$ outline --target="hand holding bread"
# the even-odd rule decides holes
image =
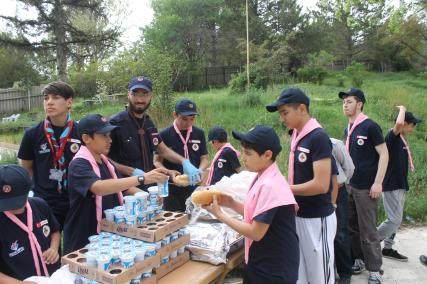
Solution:
[[[213,190],[199,190],[201,191],[197,191],[193,192],[192,196],[192,201],[194,204],[201,205],[208,205],[213,203],[214,197],[215,195],[217,200],[218,200],[221,198],[222,194],[221,192]]]

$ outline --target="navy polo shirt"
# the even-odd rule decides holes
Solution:
[[[313,166],[313,162],[327,158],[332,158],[332,145],[329,137],[322,128],[317,128],[308,134],[300,140],[295,150],[294,173],[294,184],[301,184],[309,181],[314,178]],[[299,217],[308,218],[326,217],[333,213],[333,207],[331,202],[332,182],[330,178],[330,185],[327,193],[310,196],[302,196],[294,195],[299,206],[299,209],[297,213]],[[333,174],[333,167],[331,171]]]
[[[200,160],[201,156],[209,154],[207,151],[205,135],[203,130],[197,127],[193,126],[188,143],[189,160],[197,169],[200,165]],[[172,125],[164,129],[160,132],[160,136],[163,141],[167,146],[180,155],[184,157],[184,146],[180,138]],[[183,168],[181,164],[176,164],[169,161],[165,159],[162,164],[168,169],[179,171],[181,173],[183,173]],[[186,188],[170,185],[169,190],[172,195],[175,192],[181,192],[186,189],[190,190],[194,190],[195,186],[184,187]],[[186,139],[187,130],[183,130],[185,131],[181,131],[182,136]]]
[[[98,165],[100,170],[101,178],[96,175],[88,161],[81,158],[77,158],[71,162],[69,170],[70,174],[70,183],[69,187],[70,201],[70,210],[65,223],[64,232],[64,253],[66,254],[84,247],[89,242],[88,237],[97,233],[97,226],[95,194],[90,191],[90,188],[95,181],[110,179],[112,178],[107,167],[104,163]],[[119,205],[117,194],[102,196],[102,208],[104,217],[104,210],[113,208]]]
[[[109,156],[112,160],[121,164],[135,168],[139,168],[146,172],[150,171],[154,169],[153,160],[153,154],[157,148],[157,145],[162,142],[157,129],[154,123],[148,115],[144,113],[144,119],[140,121],[132,116],[129,112],[126,110],[113,115],[110,120],[110,124],[120,126],[111,132],[112,144],[110,149]],[[145,132],[144,137],[148,155],[149,168],[144,168],[141,147],[141,138],[138,132],[140,122],[142,124],[142,128]]]
[[[2,212],[0,212],[0,242],[0,272],[17,279],[23,280],[29,277],[37,275],[30,244],[27,233],[19,227]],[[47,203],[42,199],[34,197],[28,199],[33,215],[33,232],[39,243],[42,252],[46,251],[50,246],[52,233],[59,231],[60,227]],[[46,266],[50,275],[60,267],[59,259],[57,263]],[[24,214],[14,215],[26,225],[27,223],[27,213],[25,209]],[[43,274],[43,269],[40,261],[40,267]]]
[[[400,134],[395,135],[392,129],[386,134],[385,140],[389,153],[389,160],[386,174],[383,183],[383,191],[390,191],[400,189],[404,189],[409,190],[408,179],[407,181],[408,173],[408,153],[407,149],[400,136]]]
[[[371,119],[367,119],[357,126],[352,133],[350,139],[350,155],[355,166],[354,173],[350,181],[350,185],[358,189],[370,189],[374,182],[378,167],[379,157],[375,147],[384,143],[384,140],[380,126]]]
[[[236,169],[240,167],[241,166],[236,153],[231,149],[231,148],[228,147],[224,148],[222,152],[216,161],[214,165],[213,173],[212,177],[211,184],[214,184],[221,180],[224,176],[230,177],[232,175],[236,173]]]
[[[284,282],[289,283],[296,282],[298,278],[299,256],[299,242],[296,232],[295,209],[294,205],[286,205],[277,207],[271,209],[258,215],[253,219],[259,222],[270,225],[264,237],[259,241],[253,241],[249,249],[249,260],[246,268],[255,274],[271,280],[277,283]]]
[[[49,179],[50,170],[54,168],[52,152],[44,131],[44,122],[42,122],[26,130],[22,139],[18,154],[18,158],[24,160],[29,160],[33,161],[33,169],[34,195],[43,199],[47,202],[52,209],[54,214],[62,226],[63,222],[69,207],[69,203],[67,185],[62,182],[62,194],[57,191],[57,181]],[[81,145],[80,137],[78,131],[76,122],[74,122],[69,141],[66,143],[64,152],[65,166],[67,169],[70,162]],[[58,139],[61,134],[64,127],[53,127],[55,137]]]

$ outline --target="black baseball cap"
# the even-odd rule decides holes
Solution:
[[[27,170],[20,166],[16,165],[2,165],[0,168],[0,212],[12,210],[17,209],[24,207],[28,197],[28,194],[32,185],[30,177]]]
[[[192,101],[188,99],[182,99],[178,101],[177,102],[175,106],[175,111],[176,113],[181,115],[188,116],[198,115],[196,104]]]
[[[208,134],[208,141],[218,140],[222,141],[226,141],[227,139],[227,132],[222,128],[218,126],[214,126],[216,127],[210,128]]]
[[[342,99],[349,96],[354,96],[356,97],[361,100],[364,104],[366,101],[363,91],[359,90],[361,89],[353,88],[351,88],[346,91],[340,91],[338,95],[340,99]]]
[[[309,98],[302,90],[298,88],[290,87],[290,88],[283,89],[280,95],[275,102],[267,106],[266,107],[267,111],[272,112],[273,112],[277,111],[279,106],[286,104],[295,103],[304,104],[308,106],[310,102]]]
[[[131,79],[128,84],[128,88],[131,92],[132,91],[136,89],[143,89],[149,92],[152,92],[152,82],[148,77],[144,76],[136,76]]]
[[[415,126],[418,122],[419,123],[423,121],[421,119],[414,116],[412,112],[405,112],[405,122],[409,123],[413,123]]]
[[[81,119],[78,124],[78,128],[81,135],[84,134],[104,134],[110,132],[118,126],[112,125],[110,124],[106,118],[99,114],[89,114]]]
[[[257,125],[251,129],[246,133],[236,132],[238,131],[231,131],[234,138],[240,141],[254,145],[258,149],[263,152],[270,150],[272,151],[274,155],[279,154],[282,149],[279,138],[276,132],[273,128],[267,126],[261,125]]]

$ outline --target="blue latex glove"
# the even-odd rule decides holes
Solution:
[[[139,176],[144,174],[145,172],[140,169],[136,168],[135,168],[132,173],[132,176]]]
[[[190,185],[194,186],[195,185],[199,182],[201,181],[201,171],[197,168],[193,166],[189,160],[184,160],[182,163],[184,173],[189,177],[189,181]]]

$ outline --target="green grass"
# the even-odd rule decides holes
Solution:
[[[268,113],[263,106],[272,102],[279,94],[284,85],[274,85],[263,91],[257,91],[261,104],[254,106],[249,106],[247,101],[253,101],[245,95],[229,95],[227,88],[213,89],[197,92],[187,92],[175,94],[175,100],[179,98],[190,98],[196,102],[200,113],[196,120],[196,125],[207,131],[211,126],[218,125],[222,126],[231,134],[231,130],[245,131],[257,124],[265,124],[274,127],[281,136],[283,150],[277,159],[281,170],[286,173],[289,144],[289,138],[280,122],[277,113]],[[382,126],[384,136],[393,125],[393,121],[398,112],[396,105],[404,104],[408,110],[427,120],[427,82],[416,77],[409,73],[368,73],[362,87],[367,98],[364,112]],[[303,89],[311,99],[310,113],[320,122],[331,137],[343,138],[343,129],[347,126],[347,120],[342,114],[341,100],[337,98],[338,91],[346,89],[350,86],[350,81],[345,81],[346,87],[337,87],[337,80],[332,77],[326,79],[323,85],[319,85],[307,83],[297,83],[293,85]],[[407,197],[405,212],[407,217],[423,222],[427,222],[427,150],[426,152],[427,130],[426,122],[416,126],[415,133],[408,138],[413,153],[416,171],[409,174],[410,190]],[[82,99],[76,99],[73,108],[73,116],[76,120],[89,113],[100,113],[107,116],[123,109],[124,104],[106,104],[89,108],[84,107]],[[172,123],[172,114],[164,114],[159,106],[153,105],[149,112],[160,129]],[[0,141],[19,143],[23,131],[16,134],[0,134]],[[25,126],[35,124],[35,122],[28,119],[18,123]],[[239,148],[241,147],[235,140],[230,139],[233,144]],[[380,211],[380,219],[383,219],[383,211]],[[213,156],[212,149],[209,149],[211,158]]]

